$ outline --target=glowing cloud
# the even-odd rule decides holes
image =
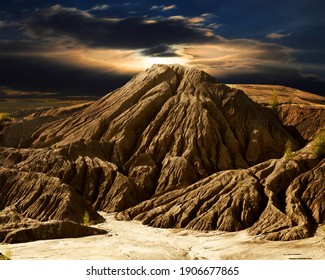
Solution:
[[[165,11],[173,9],[176,9],[176,5],[169,5],[171,6],[166,6],[162,9]]]
[[[102,4],[104,5],[97,5],[91,8],[91,11],[99,11],[106,10],[110,8],[110,6],[106,4]]]
[[[261,82],[269,81],[271,77],[283,78],[283,84],[294,81],[317,79],[316,73],[323,78],[324,64],[320,58],[324,57],[323,39],[311,40],[310,28],[304,31],[291,29],[288,25],[286,30],[272,29],[276,31],[269,34],[270,26],[265,26],[264,38],[260,37],[261,32],[249,34],[248,38],[260,38],[258,39],[245,39],[247,34],[239,31],[247,27],[232,28],[232,21],[223,21],[222,9],[206,8],[202,5],[197,14],[193,14],[192,5],[188,5],[190,13],[181,13],[184,4],[168,5],[142,6],[143,10],[139,9],[141,1],[135,3],[113,4],[93,4],[86,10],[79,7],[66,7],[59,4],[33,10],[23,18],[18,19],[0,18],[0,27],[4,37],[0,42],[0,52],[3,71],[0,76],[2,85],[15,90],[12,94],[20,95],[18,90],[36,92],[66,92],[72,90],[92,93],[94,87],[99,93],[104,89],[118,85],[131,76],[155,64],[181,64],[199,68],[224,79],[235,76],[245,82],[256,81],[259,74]],[[5,38],[13,29],[17,29],[17,36]],[[317,30],[320,35],[323,30],[323,26],[319,26]],[[281,39],[290,36],[283,46]],[[132,11],[136,11],[136,16],[128,16]],[[316,90],[318,84],[314,82]],[[315,76],[306,75],[311,73]],[[241,39],[237,39],[239,34]]]
[[[214,75],[220,75],[224,76],[230,73],[236,72],[255,71],[258,65],[280,65],[286,62],[286,67],[293,63],[291,57],[292,49],[274,44],[268,44],[253,40],[245,39],[227,40],[221,37],[218,37],[219,42],[215,44],[195,45],[187,46],[182,50],[183,55],[189,57],[189,65],[203,69]]]
[[[162,5],[158,6],[154,5],[156,6],[153,6],[149,9],[154,10],[159,10],[166,11],[174,9],[178,8],[177,7],[176,5],[172,5],[166,6]]]
[[[274,33],[267,34],[266,37],[270,39],[279,39],[290,36],[292,34],[290,33],[285,33],[287,34],[282,33],[278,33],[274,32]]]

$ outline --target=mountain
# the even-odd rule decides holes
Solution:
[[[138,219],[149,225],[161,227],[183,227],[201,230],[211,230],[218,229],[231,231],[249,228],[252,234],[263,234],[266,238],[274,240],[288,240],[312,236],[318,224],[323,223],[325,215],[324,194],[324,161],[314,154],[317,133],[324,125],[324,105],[318,104],[315,112],[308,111],[309,124],[321,122],[319,126],[313,126],[305,135],[300,116],[306,116],[304,109],[295,112],[296,118],[281,104],[275,108],[253,101],[242,90],[225,86],[203,71],[176,65],[156,65],[136,76],[125,85],[95,102],[72,108],[41,111],[16,120],[2,121],[0,136],[0,217],[5,213],[21,220],[32,219],[37,228],[52,221],[64,221],[85,227],[102,219],[96,211],[119,212],[118,219]],[[0,240],[12,240],[8,237],[16,227],[5,222],[0,225]],[[29,223],[22,222],[18,227],[30,228]],[[52,238],[41,234],[33,238]]]

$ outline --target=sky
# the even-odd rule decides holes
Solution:
[[[245,83],[278,84],[308,91],[325,96],[325,0],[319,0],[199,0],[195,1],[179,0],[161,1],[157,0],[135,1],[114,0],[110,1],[80,0],[55,1],[49,0],[0,0],[0,98],[32,96],[36,97],[51,96],[63,98],[69,96],[101,96],[121,86],[134,75],[158,63],[175,63],[198,68],[207,72],[222,83]]]

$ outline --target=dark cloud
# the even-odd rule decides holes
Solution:
[[[156,46],[149,49],[146,49],[142,51],[141,52],[142,55],[156,57],[175,57],[179,56],[172,47],[169,46],[165,44],[161,44],[161,45]]]
[[[31,92],[57,93],[60,95],[76,95],[74,96],[86,95],[101,96],[121,86],[130,79],[131,75],[123,75],[94,68],[91,67],[85,68],[68,64],[62,63],[50,58],[27,56],[4,55],[0,59],[0,83],[2,87],[20,91]]]
[[[320,34],[324,33],[324,27],[325,21],[323,25],[314,25],[306,27],[301,28],[298,30],[296,30],[290,34],[290,36],[283,38],[280,42],[283,44],[296,49],[311,50],[320,50],[325,49],[325,37],[320,35]]]
[[[25,21],[25,29],[26,33],[33,37],[46,38],[54,38],[67,36],[89,47],[98,47],[128,49],[133,49],[152,48],[164,44],[173,44],[202,43],[211,42],[215,39],[207,34],[204,30],[195,28],[189,25],[186,21],[167,19],[162,19],[158,21],[148,21],[144,18],[131,18],[116,20],[97,18],[87,12],[74,8],[67,8],[56,5],[47,9],[36,12]]]
[[[312,0],[308,1],[304,0],[277,0],[269,1],[251,0],[247,1],[237,0],[222,0],[217,2],[214,9],[219,16],[219,19],[223,24],[219,31],[221,35],[230,38],[255,38],[260,39],[268,34],[282,30],[286,33],[290,33],[294,31],[300,32],[303,28],[315,25],[324,26],[325,22],[324,12],[325,4],[324,0]]]
[[[260,65],[255,67],[254,71],[250,71],[233,73],[228,73],[224,76],[216,77],[220,80],[225,83],[250,84],[250,83],[257,84],[264,84],[283,85],[307,91],[312,93],[321,95],[325,97],[325,80],[320,77],[313,75],[305,75],[301,73],[296,69],[288,67],[273,66],[267,65]]]
[[[301,51],[299,50],[294,53],[294,58],[302,64],[304,63],[307,64],[312,64],[316,65],[318,64],[324,66],[322,67],[324,72],[323,75],[325,72],[325,49],[321,49],[323,50],[311,50],[305,51],[307,50]]]
[[[324,95],[325,89],[324,75],[325,39],[322,35],[325,22],[324,12],[325,4],[324,0],[276,0],[270,1],[248,0],[223,0],[177,1],[147,0],[125,3],[119,0],[105,1],[95,1],[14,0],[1,2],[0,21],[0,56],[0,80],[1,92],[42,94],[49,93],[58,93],[62,95],[101,95],[118,87],[130,78],[131,74],[129,76],[103,70],[103,64],[121,69],[117,63],[124,63],[123,56],[127,59],[126,50],[134,54],[150,57],[171,57],[182,56],[185,52],[177,52],[179,45],[201,46],[207,43],[218,47],[214,53],[213,48],[205,54],[201,51],[187,57],[191,62],[198,60],[197,65],[218,70],[220,81],[231,83],[264,83],[288,85]],[[99,52],[110,49],[121,50],[121,59],[116,62],[113,51],[111,59],[108,55],[100,57]],[[88,58],[89,68],[83,60],[77,67],[77,60],[85,58],[87,51],[96,56],[91,64],[91,54]],[[81,53],[79,57],[69,57],[70,50]],[[139,17],[129,19],[130,11],[135,12]],[[214,32],[220,36],[209,36]],[[235,73],[236,69],[245,69]],[[56,54],[50,58],[51,52]],[[67,59],[63,63],[62,56]],[[60,57],[60,52],[66,52]]]
[[[0,40],[0,54],[5,54],[26,53],[36,53],[45,52],[49,51],[49,44],[41,42],[34,41],[20,40]],[[55,46],[52,45],[52,51]]]

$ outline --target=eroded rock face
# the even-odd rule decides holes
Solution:
[[[318,105],[314,106],[310,105],[308,106],[306,105],[301,107],[293,105],[283,105],[278,108],[279,116],[282,122],[296,139],[300,139],[300,142],[304,141],[307,142],[312,140],[315,136],[319,129],[324,126],[325,120],[325,105]]]
[[[141,180],[145,180],[148,185],[144,189],[150,189],[149,193],[156,193],[184,185],[189,185],[218,171],[234,168],[245,168],[271,158],[282,156],[286,142],[290,141],[295,146],[299,147],[295,140],[282,126],[278,119],[267,110],[250,100],[243,92],[216,82],[214,78],[199,70],[177,66],[157,65],[138,75],[123,87],[80,111],[62,119],[31,128],[26,141],[24,135],[18,136],[25,145],[30,142],[29,146],[37,148],[53,147],[67,149],[68,158],[75,160],[80,156],[96,157],[116,164],[122,174],[133,178],[141,189]],[[135,165],[144,157],[151,161],[152,166],[141,170],[143,179],[134,176],[135,170],[141,168]],[[14,127],[6,131],[3,142],[9,143],[7,135],[13,134]],[[17,140],[12,145],[20,147]]]
[[[50,177],[42,173],[29,173],[15,170],[15,169],[0,168],[0,181],[1,185],[0,194],[1,199],[0,206],[1,210],[13,205],[26,217],[42,221],[53,220],[65,220],[82,223],[86,212],[90,219],[94,221],[98,221],[102,220],[95,210],[86,202],[82,199],[72,187],[64,183],[58,178],[54,177]]]
[[[275,96],[278,104],[273,104],[277,108],[273,108],[277,111],[279,118],[289,132],[303,145],[312,140],[317,132],[325,123],[325,97],[300,90],[283,86],[271,85],[256,85],[234,84],[229,86],[243,90],[253,101],[270,108]]]
[[[65,220],[54,220],[43,222],[33,219],[27,218],[19,212],[15,206],[10,206],[1,211],[0,212],[0,221],[1,225],[0,232],[0,242],[11,243],[18,243],[39,240],[63,238],[72,238],[85,236],[99,234],[103,234],[108,233],[104,230],[95,228]]]
[[[249,228],[251,233],[256,235],[260,234],[271,240],[290,240],[309,237],[313,235],[317,225],[324,223],[325,217],[324,197],[325,193],[325,165],[324,161],[320,162],[316,159],[299,154],[293,159],[276,159],[267,161],[247,169],[223,171],[217,173],[190,186],[158,195],[149,200],[145,201],[118,214],[118,219],[136,219],[151,226],[168,228],[172,227],[199,230],[215,230],[234,231]]]
[[[79,202],[67,202],[65,205],[78,204],[85,210],[84,199],[93,207],[87,210],[89,214],[92,209],[110,212],[121,211],[140,202],[145,199],[150,197],[150,191],[141,187],[144,183],[150,185],[145,176],[141,171],[144,169],[150,173],[150,162],[143,162],[143,168],[140,164],[133,168],[131,177],[129,178],[118,171],[118,167],[114,164],[100,159],[96,157],[80,156],[75,160],[69,159],[65,150],[59,149],[42,149],[27,149],[23,150],[13,149],[4,149],[0,150],[4,163],[11,168],[0,170],[0,181],[2,171],[3,173],[2,183],[7,186],[0,191],[0,195],[6,196],[5,191],[10,192],[14,191],[8,187],[17,188],[24,188],[26,195],[35,191],[39,194],[45,191],[51,192],[54,187],[57,193],[57,201],[69,194],[69,199],[75,199]],[[79,215],[81,220],[85,211],[81,211]],[[53,211],[59,211],[59,208],[53,206]],[[7,204],[12,204],[15,202],[9,201],[6,197]],[[32,198],[26,197],[27,202]],[[43,191],[38,191],[41,186]],[[16,193],[12,197],[16,198]],[[63,191],[59,192],[60,187]],[[134,183],[139,180],[138,184]],[[46,185],[47,188],[42,187]]]
[[[86,212],[93,224],[101,220],[96,211],[123,212],[117,216],[121,219],[138,219],[153,226],[166,227],[184,227],[201,230],[218,229],[232,231],[252,227],[253,234],[265,234],[267,238],[285,240],[312,235],[312,225],[324,220],[324,208],[322,203],[319,209],[311,200],[306,208],[306,201],[300,202],[307,210],[304,224],[298,218],[298,212],[287,208],[296,198],[286,204],[285,199],[291,197],[291,193],[285,194],[298,177],[317,169],[320,161],[312,158],[310,150],[306,155],[302,153],[293,160],[282,159],[287,142],[295,149],[299,149],[302,142],[295,139],[281,122],[277,112],[254,102],[242,91],[225,86],[204,72],[176,65],[156,65],[135,77],[123,87],[109,94],[96,102],[73,109],[60,111],[52,116],[47,111],[7,124],[0,133],[0,211],[12,205],[26,218],[45,222],[47,227],[59,229],[60,225],[53,226],[51,221],[56,220],[82,224]],[[322,190],[319,186],[323,179],[323,171],[317,171],[318,175],[310,179],[307,195],[312,193],[317,201]],[[290,230],[297,226],[299,230],[288,233],[280,230]],[[306,228],[304,235],[301,228]]]

